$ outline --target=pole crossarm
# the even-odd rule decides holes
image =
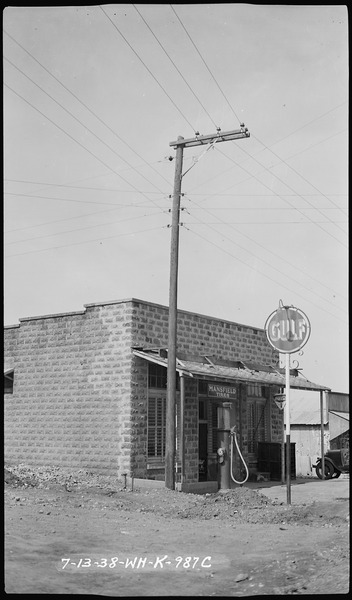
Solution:
[[[217,142],[234,140],[238,139],[247,138],[251,136],[247,128],[241,125],[241,129],[234,130],[226,132],[219,131],[214,134],[203,135],[194,137],[195,138],[183,139],[170,142],[169,145],[175,148],[181,146],[185,148],[190,147],[207,144],[211,143],[216,140]]]

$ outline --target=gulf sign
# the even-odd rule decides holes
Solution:
[[[300,310],[294,307],[289,307],[281,306],[268,317],[265,326],[266,335],[269,342],[273,348],[282,353],[291,353],[296,352],[302,348],[307,342],[309,338],[311,329],[309,320],[305,314]]]

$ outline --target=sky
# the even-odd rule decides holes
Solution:
[[[239,129],[242,123],[249,129],[249,138],[184,149],[179,237],[178,308],[261,328],[281,303],[302,309],[311,323],[311,337],[299,353],[291,354],[291,361],[310,380],[342,393],[349,390],[347,185],[348,127],[348,64],[347,9],[345,5],[269,5],[226,3],[194,4],[117,4],[82,6],[5,7],[3,14],[4,139],[4,325],[18,324],[21,318],[83,310],[85,304],[133,298],[169,305],[171,212],[177,152],[170,144],[180,136],[187,138]]]

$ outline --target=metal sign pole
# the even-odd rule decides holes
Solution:
[[[290,433],[290,355],[288,352],[286,355],[285,375],[285,379],[286,389],[285,388],[286,403],[285,410],[286,408],[286,474],[287,498],[287,504],[291,504],[291,456]]]
[[[281,300],[280,300],[278,309],[271,314],[266,321],[265,328],[266,334],[269,342],[276,351],[285,353],[286,357],[285,369],[286,399],[286,471],[287,493],[287,504],[291,504],[291,455],[290,432],[290,354],[299,350],[307,343],[310,335],[310,324],[308,318],[303,312],[292,306],[284,306]]]

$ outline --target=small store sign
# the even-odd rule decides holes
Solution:
[[[212,383],[208,383],[208,397],[210,397],[227,400],[231,400],[236,399],[236,386],[226,386]]]

